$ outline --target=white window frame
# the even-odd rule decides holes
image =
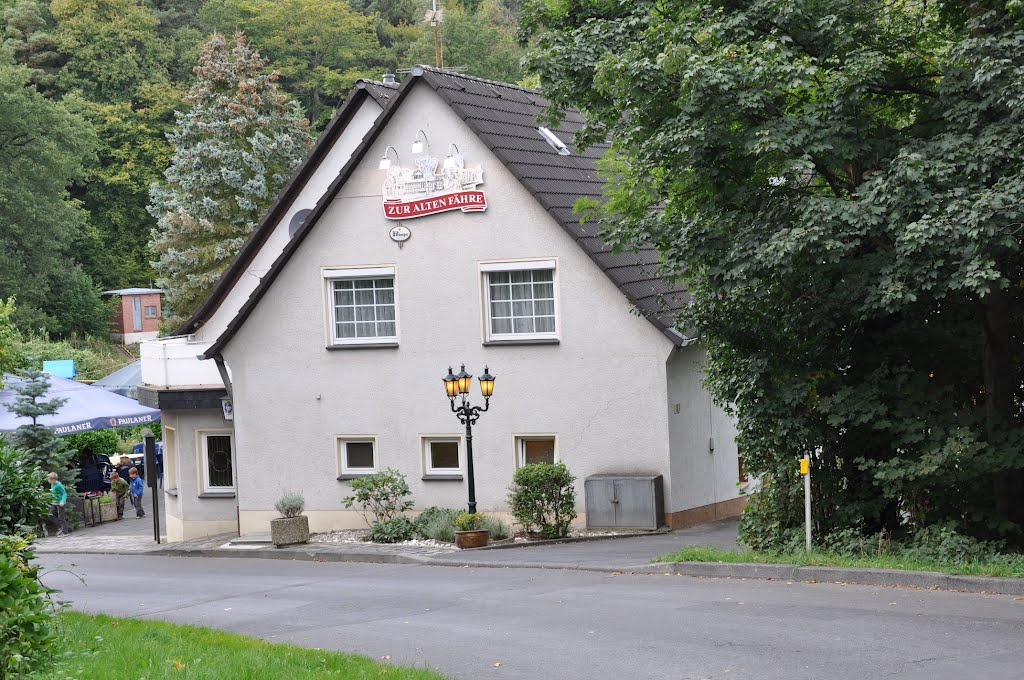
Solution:
[[[202,494],[234,494],[236,490],[236,474],[234,454],[235,450],[234,443],[233,431],[229,429],[206,429],[195,432],[198,439],[197,449],[199,466],[200,488]],[[211,436],[225,436],[229,438],[231,455],[232,475],[232,486],[211,486],[209,482],[208,447],[207,438]]]
[[[164,492],[177,492],[176,439],[176,428],[173,427],[163,426],[163,434],[162,438],[163,450],[164,478]]]
[[[420,436],[420,445],[423,475],[425,479],[433,477],[451,477],[455,476],[462,477],[463,473],[465,457],[463,438],[460,434],[426,434]],[[456,443],[458,448],[458,468],[433,468],[431,460],[430,445],[435,442],[443,442]]]
[[[330,346],[337,347],[368,346],[380,345],[397,346],[400,332],[398,282],[396,267],[392,265],[365,267],[341,267],[323,268],[322,273],[324,284],[324,298],[326,310],[326,337]],[[394,314],[395,334],[391,336],[341,338],[337,337],[337,311],[334,298],[334,282],[341,281],[368,279],[381,279],[391,277],[394,302]]]
[[[479,263],[482,289],[484,334],[485,341],[498,343],[505,342],[513,343],[527,341],[558,341],[561,327],[557,259],[551,258],[509,261],[491,261]],[[538,271],[549,269],[552,273],[552,294],[555,329],[551,332],[516,333],[493,333],[491,314],[491,295],[490,274],[523,271]]]
[[[379,471],[379,449],[376,435],[336,435],[335,440],[335,453],[339,478],[351,478],[373,474]],[[347,463],[347,446],[349,442],[356,443],[371,443],[373,448],[373,468],[367,468],[349,467]]]
[[[534,440],[549,440],[553,442],[553,463],[557,464],[560,460],[557,434],[553,433],[522,433],[513,435],[515,465],[516,469],[525,465],[525,441]]]

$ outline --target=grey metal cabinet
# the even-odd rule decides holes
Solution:
[[[655,529],[663,523],[663,480],[661,475],[646,476],[595,475],[585,479],[584,488],[588,527],[641,528]]]

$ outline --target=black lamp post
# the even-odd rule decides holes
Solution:
[[[480,384],[481,394],[485,400],[485,407],[471,406],[467,396],[469,392],[473,376],[467,373],[463,364],[458,375],[454,375],[450,366],[447,375],[443,378],[446,394],[450,400],[452,410],[466,427],[467,466],[468,476],[468,510],[471,514],[476,512],[475,486],[472,442],[472,425],[478,420],[481,413],[489,409],[489,399],[492,395],[495,377],[489,374],[489,369],[485,365],[485,373],[478,378]],[[456,398],[461,398],[461,403],[456,407]]]

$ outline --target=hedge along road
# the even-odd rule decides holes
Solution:
[[[40,559],[50,571],[44,579],[78,610],[210,626],[276,641],[389,657],[394,663],[433,668],[457,680],[493,677],[522,679],[717,678],[795,679],[896,677],[901,679],[1024,678],[1018,647],[1024,636],[1024,601],[1013,597],[873,587],[661,576],[621,575],[555,570],[427,567],[403,565],[323,563],[276,560],[46,554]],[[60,568],[68,568],[85,579],[84,583]]]

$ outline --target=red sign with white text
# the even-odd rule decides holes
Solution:
[[[384,204],[385,216],[389,219],[397,220],[408,219],[454,210],[460,210],[464,212],[481,212],[486,210],[487,206],[483,191],[463,191],[438,195],[429,198],[403,201],[399,199],[385,199]]]

